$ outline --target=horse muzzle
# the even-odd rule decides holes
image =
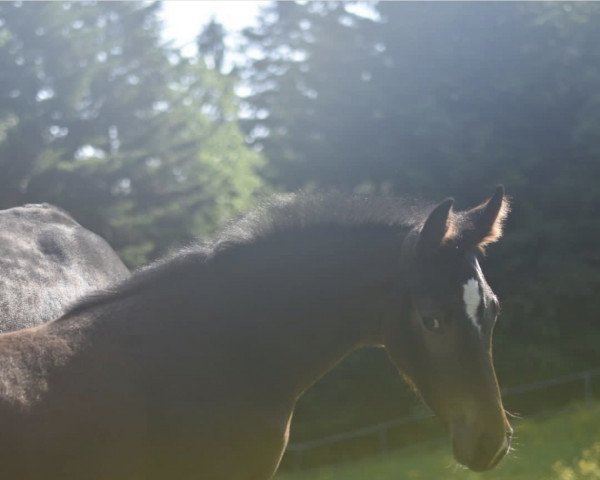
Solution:
[[[458,462],[472,470],[479,472],[489,470],[495,467],[509,451],[513,432],[512,428],[508,425],[502,425],[501,428],[483,429],[479,429],[469,425],[462,419],[458,419],[452,423],[451,433],[454,457]]]

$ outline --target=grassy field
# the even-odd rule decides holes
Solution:
[[[502,461],[494,471],[478,474],[470,472],[456,465],[452,458],[448,441],[417,445],[388,454],[335,466],[318,468],[299,473],[280,473],[275,480],[439,480],[600,480],[600,402],[589,406],[575,406],[571,409],[542,418],[521,421],[516,424],[516,452]]]

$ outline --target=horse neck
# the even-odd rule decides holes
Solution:
[[[228,310],[246,340],[247,354],[256,361],[263,375],[270,371],[268,381],[277,385],[287,385],[297,397],[350,352],[363,345],[381,345],[380,328],[382,317],[390,312],[394,282],[398,273],[403,232],[396,229],[362,227],[352,231],[347,228],[324,229],[284,235],[252,245],[242,246],[224,257],[220,265],[217,284],[229,290],[227,305],[221,304],[218,311]]]
[[[396,228],[346,228],[314,229],[272,237],[249,244],[231,246],[217,253],[206,262],[194,262],[194,258],[181,258],[180,267],[168,271],[135,294],[81,315],[54,324],[53,328],[67,333],[84,329],[90,357],[98,350],[111,358],[124,354],[123,361],[150,385],[155,385],[157,376],[168,377],[172,390],[193,388],[194,383],[204,392],[225,391],[230,399],[259,395],[258,401],[293,401],[348,354],[360,346],[382,344],[379,328],[385,315],[395,312],[392,293],[398,276],[401,245],[406,231]]]

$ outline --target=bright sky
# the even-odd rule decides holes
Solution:
[[[165,25],[164,35],[167,40],[173,40],[176,46],[184,47],[184,53],[191,54],[195,51],[194,41],[203,26],[207,24],[213,16],[229,31],[233,33],[253,24],[261,6],[267,5],[269,1],[237,0],[222,0],[218,1],[202,0],[198,1],[186,0],[169,0],[163,2],[163,11],[162,15]],[[235,35],[228,40],[235,42]]]

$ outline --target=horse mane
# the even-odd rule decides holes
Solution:
[[[326,227],[383,227],[395,229],[413,228],[423,222],[433,205],[403,198],[391,197],[347,196],[337,193],[317,194],[297,193],[291,194],[273,195],[261,201],[255,209],[229,222],[215,237],[211,242],[193,244],[139,269],[129,278],[111,288],[99,291],[85,296],[74,303],[61,318],[70,317],[98,306],[129,297],[143,290],[145,286],[185,270],[200,268],[213,259],[239,246],[252,244],[287,233],[295,233],[313,228]]]

